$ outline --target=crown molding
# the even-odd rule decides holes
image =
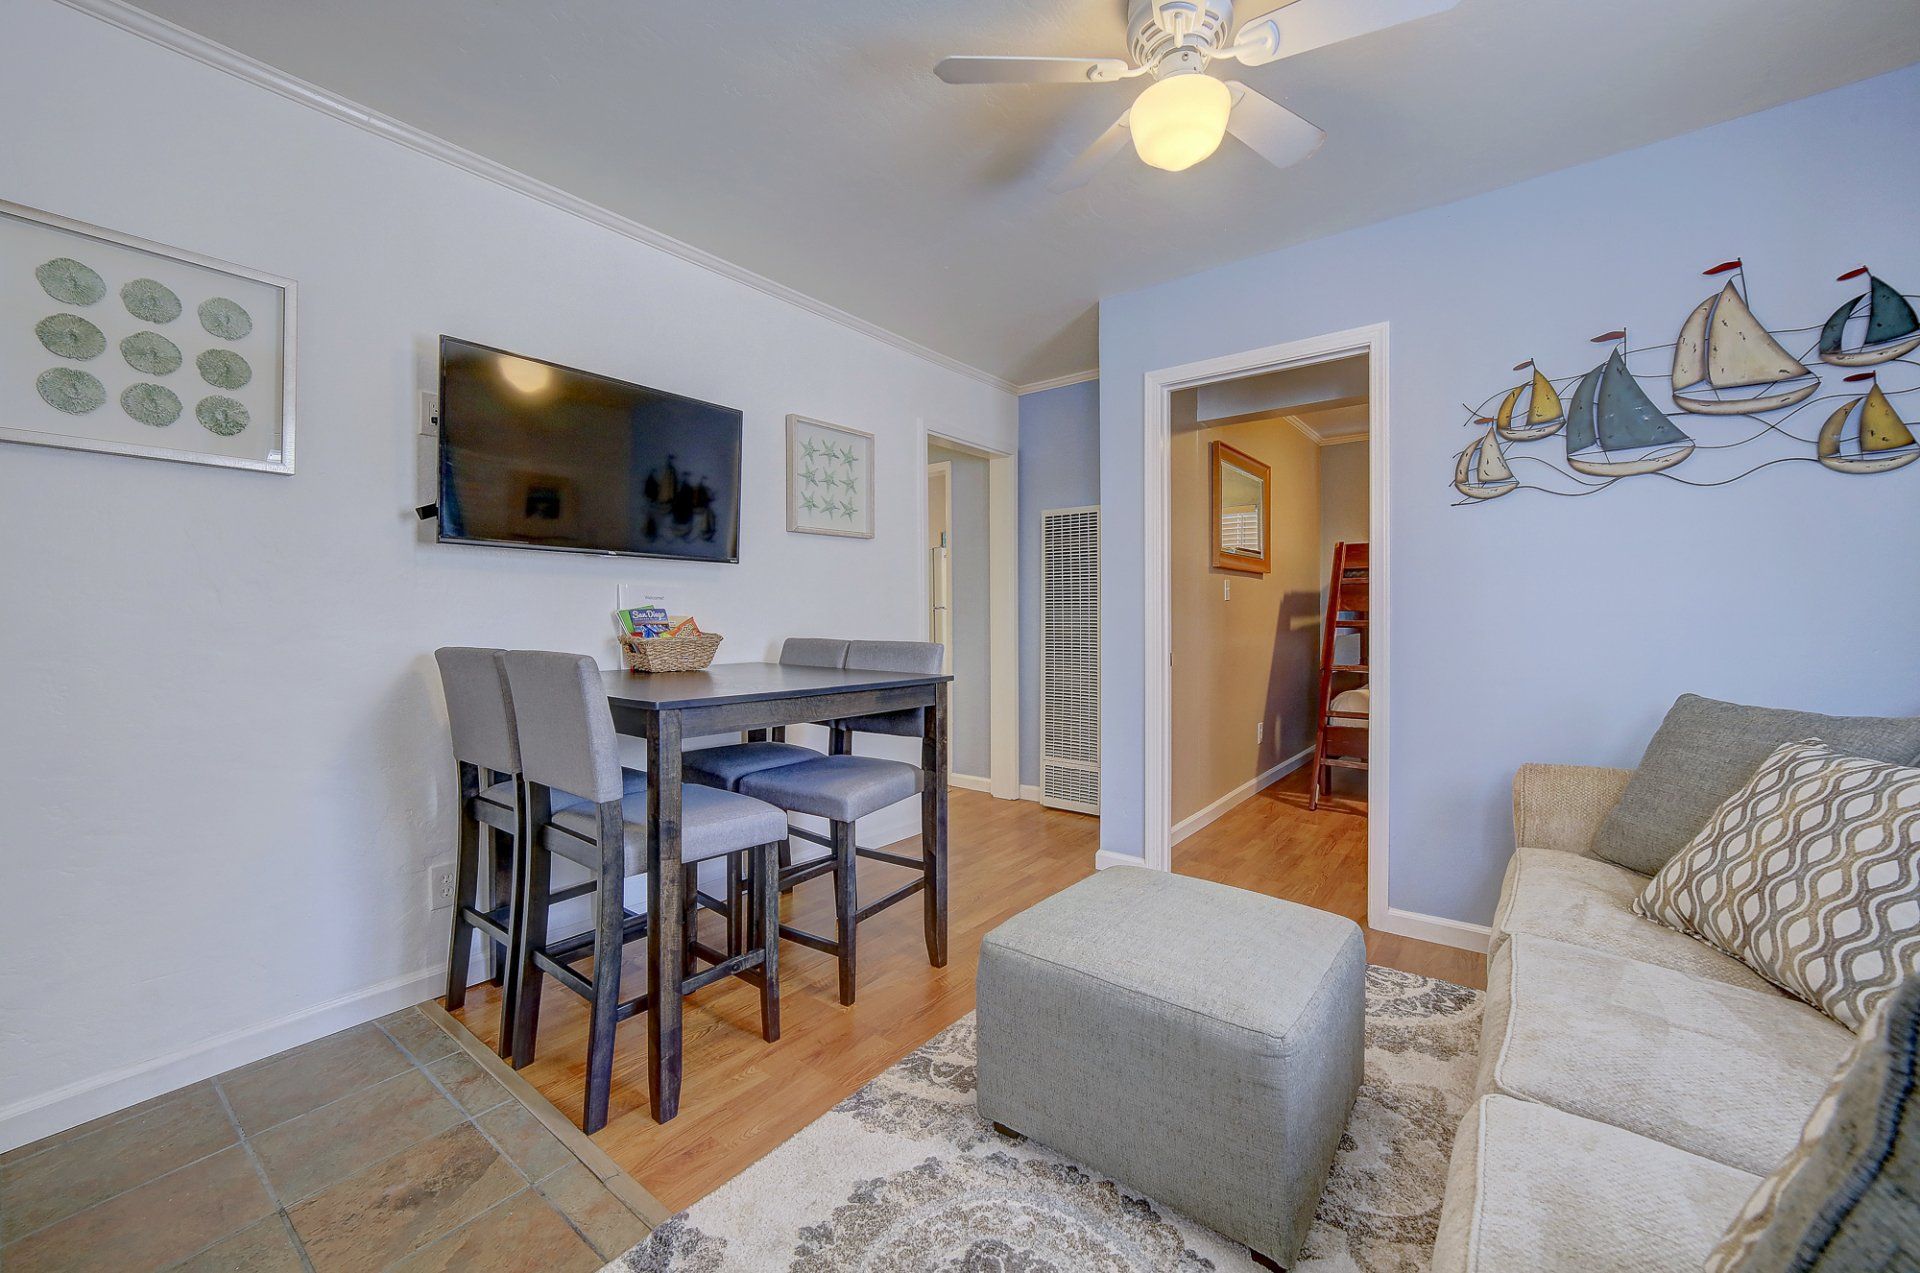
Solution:
[[[1322,447],[1369,439],[1370,429],[1364,429],[1333,434],[1324,433],[1312,427],[1296,415],[1289,414],[1278,417],[1292,426],[1317,446]]]
[[[355,127],[539,201],[605,229],[644,244],[939,366],[1007,393],[1021,392],[1014,383],[951,357],[827,303],[449,141],[354,102],[120,0],[58,0],[62,4],[150,42]]]
[[[1019,396],[1092,381],[1099,379],[1099,368],[1094,368],[1051,378],[1017,385],[1014,390]]]

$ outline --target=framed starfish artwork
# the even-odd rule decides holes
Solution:
[[[787,415],[787,499],[790,532],[861,538],[874,537],[873,496],[874,435],[798,415]]]

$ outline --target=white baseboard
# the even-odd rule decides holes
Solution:
[[[1375,930],[1484,954],[1488,950],[1491,932],[1488,926],[1389,907],[1382,914],[1369,919],[1369,926]]]
[[[991,782],[989,778],[955,773],[949,773],[949,787],[966,790],[993,794]],[[1017,790],[1017,795],[1004,798],[1039,802],[1041,795],[1040,786],[1021,784]]]
[[[1095,856],[1095,866],[1098,871],[1117,866],[1143,867],[1145,863],[1142,857],[1105,849],[1098,849]]]
[[[1273,782],[1296,770],[1312,758],[1313,748],[1309,747],[1283,760],[1268,770],[1236,788],[1172,827],[1171,843],[1176,845],[1211,824]]]
[[[256,1025],[241,1028],[163,1056],[0,1106],[0,1153],[190,1084],[420,1002],[441,990],[445,966],[437,964]]]

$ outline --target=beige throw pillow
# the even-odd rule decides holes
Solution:
[[[1634,913],[1705,941],[1856,1031],[1905,976],[1920,968],[1920,769],[1839,754],[1816,739],[1777,747],[1741,789],[1725,801],[1691,842],[1659,871],[1633,904]]]

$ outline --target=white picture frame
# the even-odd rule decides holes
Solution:
[[[787,416],[787,492],[789,532],[869,539],[874,538],[874,435],[793,413]]]
[[[0,199],[0,440],[289,475],[294,472],[296,285],[288,279]]]

